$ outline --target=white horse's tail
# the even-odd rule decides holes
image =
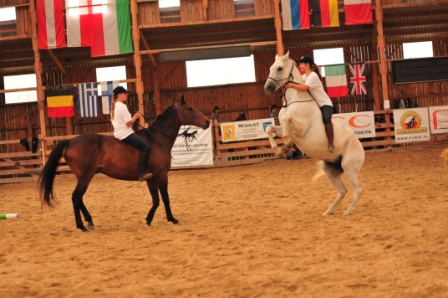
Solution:
[[[319,161],[316,165],[317,172],[314,175],[312,179],[312,182],[314,182],[320,178],[321,177],[325,175],[325,173],[322,168],[323,162],[324,161]]]

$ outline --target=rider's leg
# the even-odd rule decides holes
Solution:
[[[333,152],[334,151],[334,147],[333,142],[334,134],[333,125],[331,121],[330,123],[326,124],[325,125],[325,131],[327,136],[328,142],[328,150],[329,152]]]
[[[125,142],[135,147],[141,151],[139,163],[139,180],[141,181],[150,179],[153,175],[148,169],[148,164],[149,156],[151,149],[150,145],[144,140],[140,137],[134,133],[122,140]]]
[[[334,143],[333,145],[334,134],[333,125],[331,120],[333,109],[333,108],[334,107],[325,105],[325,106],[320,107],[320,109],[322,113],[322,117],[325,127],[325,131],[328,141],[328,151],[333,153],[334,149]]]

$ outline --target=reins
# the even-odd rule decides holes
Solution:
[[[153,129],[160,134],[166,137],[176,139],[178,136],[178,134],[174,135],[175,136],[169,135],[161,131],[152,125],[145,128],[138,123],[137,125],[143,129],[146,129],[151,136],[159,143],[170,156],[170,157],[174,159],[171,154],[171,153],[161,141],[151,132],[149,128]],[[191,118],[193,118],[194,121],[204,113],[202,112],[195,116],[192,116],[184,112],[178,107],[177,103],[175,103],[175,107],[176,107],[178,111],[177,115],[177,119],[181,125],[186,125],[181,122],[181,121],[179,117],[179,113],[183,113],[182,114]],[[142,113],[142,115],[146,120],[146,118]]]

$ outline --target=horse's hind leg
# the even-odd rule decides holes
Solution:
[[[333,164],[332,163],[324,162],[322,166],[322,168],[330,181],[337,190],[337,194],[338,193],[336,198],[332,204],[326,211],[323,215],[329,215],[333,214],[336,208],[342,199],[343,199],[347,192],[347,188],[344,185],[341,178],[342,173],[342,169],[340,167]]]
[[[345,215],[351,215],[354,211],[356,205],[363,191],[363,189],[360,184],[358,178],[358,172],[354,171],[346,173],[345,174],[345,175],[353,188],[354,193],[354,197],[350,205],[344,214]]]
[[[74,211],[76,227],[80,229],[84,232],[88,231],[83,224],[81,217],[81,211],[85,219],[88,223],[89,227],[94,227],[93,223],[92,218],[90,214],[85,206],[83,202],[83,196],[87,190],[89,183],[91,179],[85,180],[87,179],[79,179],[76,187],[72,194],[72,200]]]

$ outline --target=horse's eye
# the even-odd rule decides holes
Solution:
[[[280,66],[278,69],[279,72],[283,70],[282,66],[281,68]]]
[[[192,108],[187,109],[192,112],[195,110]]]

